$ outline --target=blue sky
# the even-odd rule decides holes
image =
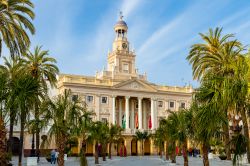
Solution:
[[[50,54],[58,60],[58,65],[62,73],[78,74],[85,75],[94,75],[97,70],[101,70],[106,64],[107,51],[111,48],[114,37],[113,25],[117,22],[119,10],[123,11],[124,19],[127,23],[129,28],[128,35],[131,47],[135,49],[136,53],[136,65],[141,73],[147,72],[149,81],[165,85],[175,85],[182,86],[189,83],[197,87],[197,82],[193,81],[191,67],[185,59],[192,44],[200,41],[198,34],[199,32],[206,33],[210,27],[214,28],[218,26],[223,27],[224,33],[234,33],[238,39],[246,45],[250,43],[250,0],[73,0],[34,0],[36,17],[34,22],[36,29],[36,35],[32,37],[32,48],[36,45],[43,45],[43,48],[50,50]]]

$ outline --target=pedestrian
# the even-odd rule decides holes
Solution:
[[[55,160],[57,164],[58,162],[58,157],[59,153],[56,148],[55,153]]]
[[[54,163],[55,165],[55,153],[56,153],[54,149],[51,151],[51,164],[53,164]]]

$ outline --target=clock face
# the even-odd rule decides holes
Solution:
[[[122,46],[125,50],[127,48],[127,44],[125,43],[123,43]]]

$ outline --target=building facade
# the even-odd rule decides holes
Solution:
[[[159,85],[149,82],[146,74],[139,74],[135,65],[136,55],[134,51],[130,49],[130,44],[127,37],[128,27],[121,15],[120,18],[114,27],[115,36],[112,47],[112,51],[108,53],[107,60],[107,68],[99,72],[97,72],[95,76],[86,76],[67,74],[60,74],[58,84],[58,92],[63,93],[65,89],[71,89],[73,96],[71,97],[79,97],[87,103],[88,110],[95,112],[94,121],[105,121],[109,123],[120,125],[125,129],[123,133],[124,137],[123,141],[126,147],[128,156],[140,153],[139,143],[134,138],[135,133],[137,130],[153,132],[158,127],[160,118],[167,118],[167,110],[178,111],[179,108],[188,108],[191,102],[193,89],[189,86],[182,87],[164,86]],[[152,154],[157,153],[152,140],[145,140],[145,154]],[[90,145],[86,148],[89,154],[94,153],[93,145]],[[119,153],[119,147],[113,146],[113,154]]]

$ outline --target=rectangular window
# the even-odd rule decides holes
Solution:
[[[174,108],[174,102],[172,101],[170,101],[170,105],[169,103],[170,108]]]
[[[158,101],[158,107],[162,108],[163,106],[163,101]]]
[[[107,123],[107,121],[108,123],[107,118],[103,118],[100,120],[104,123]]]
[[[101,103],[103,104],[107,104],[108,100],[108,98],[106,97],[101,97]]]
[[[135,105],[135,108],[138,109],[138,103],[136,101]]]
[[[86,99],[87,103],[93,103],[93,96],[88,95],[87,97],[86,95]]]
[[[180,108],[186,109],[185,108],[185,103],[182,102]]]
[[[127,64],[123,64],[123,72],[128,73],[129,71],[129,65]]]
[[[78,97],[78,95],[72,95],[72,101],[77,101]]]

